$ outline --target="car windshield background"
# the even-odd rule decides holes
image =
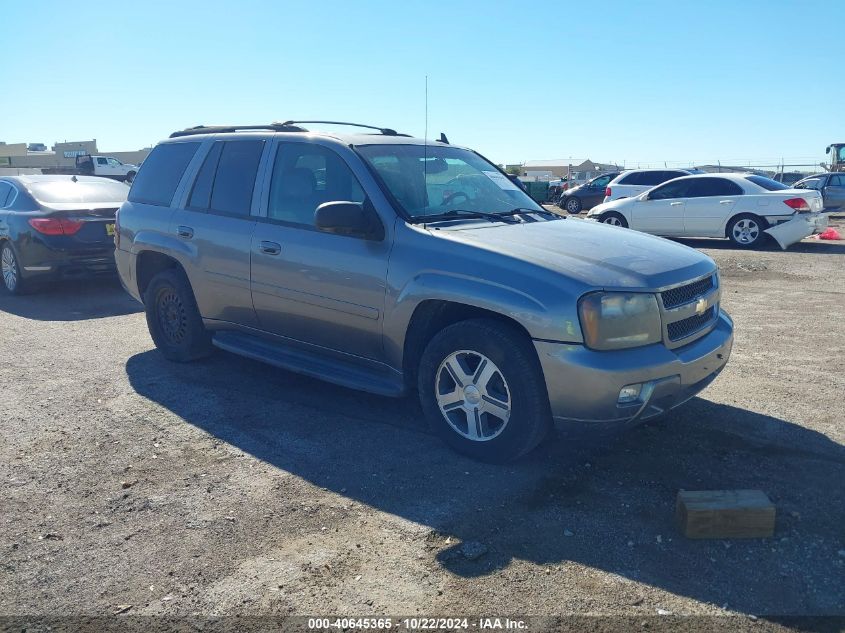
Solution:
[[[31,183],[27,187],[34,198],[43,203],[86,203],[91,202],[120,204],[126,200],[129,189],[125,184],[116,181],[108,180],[93,182],[81,180],[77,181],[66,179]]]
[[[268,203],[268,219],[304,227],[314,227],[315,209],[323,203],[339,201],[362,203],[366,200],[365,192],[348,166],[336,152],[323,146],[303,143],[280,143],[274,164]]]
[[[747,180],[769,191],[776,191],[788,189],[791,187],[769,178],[761,176],[752,175],[750,176],[746,176],[746,180]]]
[[[436,145],[366,145],[355,148],[376,172],[390,192],[410,217],[421,218],[446,214],[452,211],[474,211],[486,213],[506,213],[518,208],[544,211],[527,194],[494,166],[473,152],[459,148]]]

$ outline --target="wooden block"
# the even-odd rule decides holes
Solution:
[[[775,523],[775,507],[764,492],[757,490],[724,490],[720,491],[678,491],[676,507],[676,516],[681,532],[688,538],[764,538],[773,536]]]

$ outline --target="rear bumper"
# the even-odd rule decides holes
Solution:
[[[774,238],[784,251],[789,246],[801,240],[814,234],[823,232],[828,227],[828,215],[824,213],[798,214],[793,219],[773,226],[765,231],[768,234]]]
[[[114,276],[116,272],[113,247],[79,250],[55,250],[42,248],[32,252],[24,252],[21,257],[21,273],[25,279],[37,281],[57,280],[103,276]]]
[[[721,311],[714,329],[703,337],[686,346],[671,350],[660,344],[635,349],[610,352],[593,351],[582,345],[534,341],[544,374],[553,416],[556,423],[579,422],[625,424],[654,417],[689,400],[712,382],[727,363],[733,344],[733,322]],[[642,384],[639,400],[626,404],[618,404],[619,392],[624,386]]]

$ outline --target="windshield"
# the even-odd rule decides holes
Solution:
[[[411,218],[418,219],[464,211],[501,214],[512,212],[517,208],[543,212],[544,210],[519,187],[493,165],[474,153],[464,149],[439,145],[366,145],[355,148],[377,173],[390,192]]]
[[[767,190],[773,191],[789,189],[790,187],[772,179],[761,176],[751,175],[753,176],[746,176],[746,179],[755,184]]]
[[[40,202],[47,203],[87,203],[91,202],[119,204],[126,200],[129,189],[126,185],[120,182],[109,180],[95,181],[73,180],[69,178],[60,180],[29,183],[28,188],[31,194]]]

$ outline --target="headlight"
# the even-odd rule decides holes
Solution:
[[[662,334],[660,314],[656,296],[652,294],[613,292],[598,292],[583,296],[579,303],[579,312],[584,339],[587,346],[597,350],[606,350],[621,349],[642,346],[662,341]]]

